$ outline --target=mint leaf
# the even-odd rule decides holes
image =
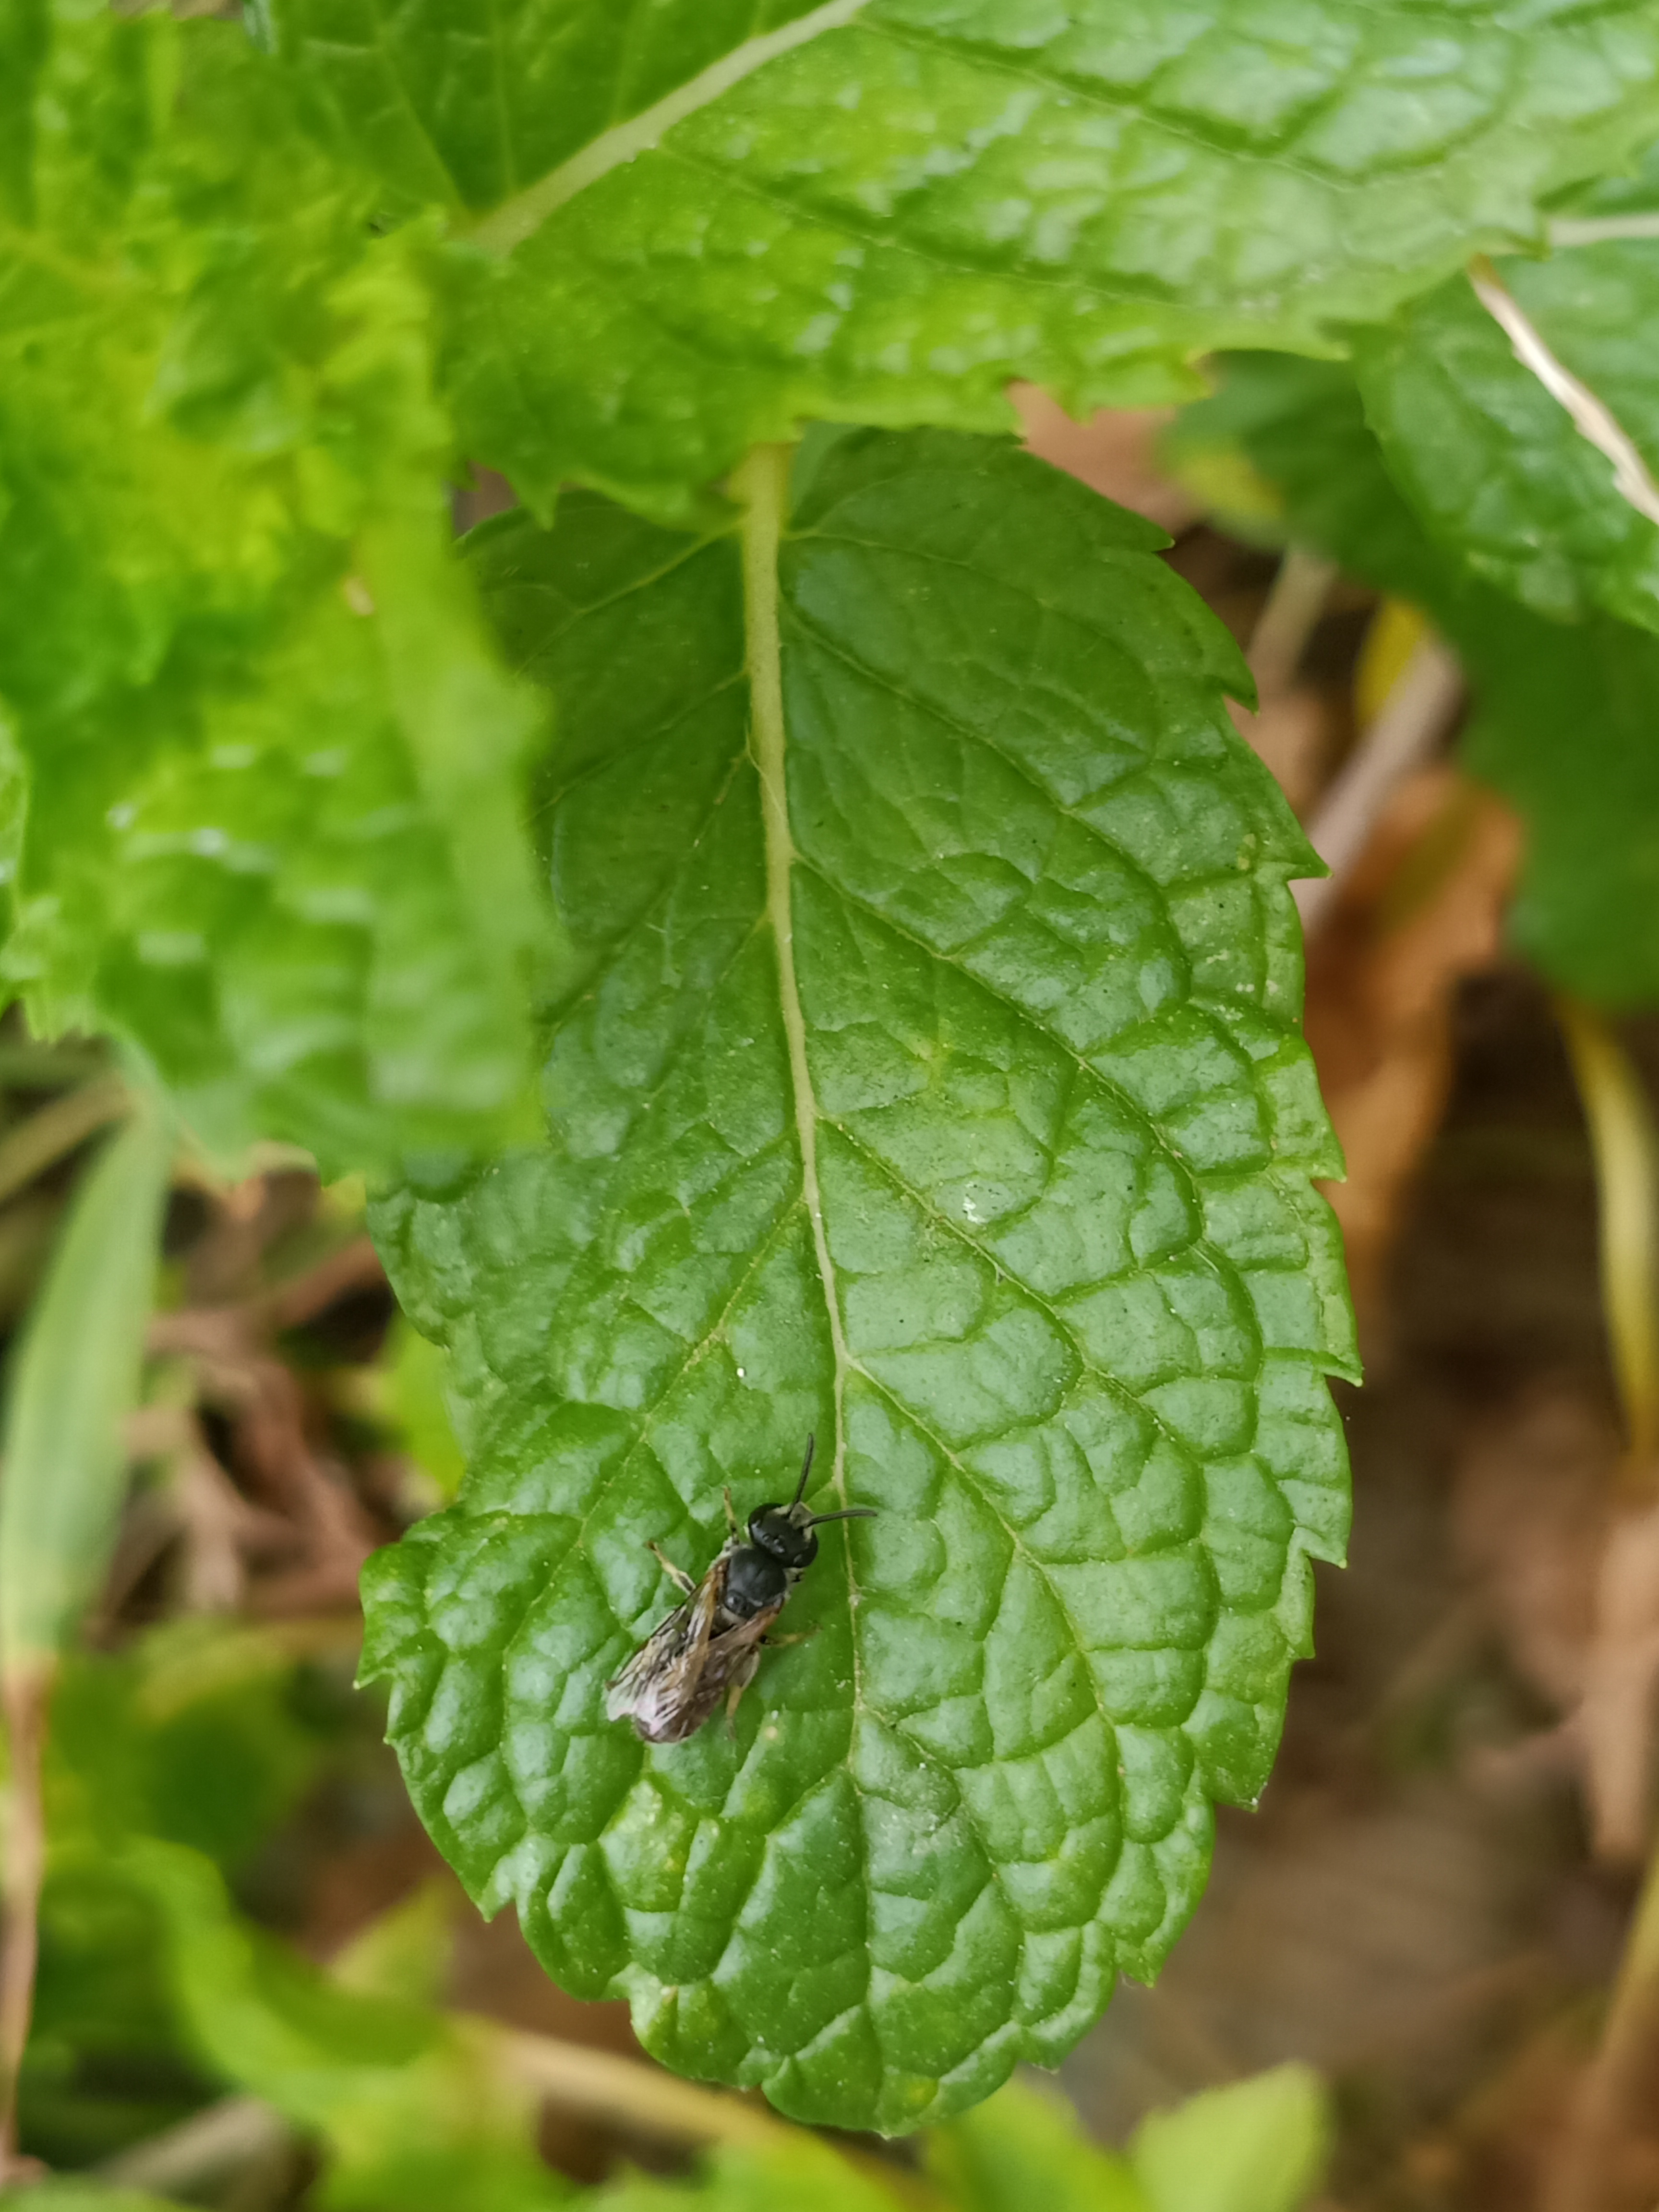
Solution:
[[[816,8],[678,4],[622,18],[598,0],[562,9],[554,32],[525,0],[493,10],[488,30],[459,5],[371,10],[356,0],[276,0],[284,51],[330,91],[398,203],[438,199],[506,262],[458,266],[449,368],[471,444],[543,511],[568,477],[684,514],[688,488],[721,476],[750,445],[815,416],[1005,428],[1009,378],[1039,381],[1074,411],[1184,396],[1194,351],[1250,343],[1321,349],[1339,320],[1374,318],[1460,264],[1471,249],[1534,237],[1539,196],[1610,166],[1659,127],[1659,27],[1638,1],[1526,19],[1484,4],[1431,22],[1409,5],[1317,0],[1267,21],[1249,0],[1205,0],[1176,11],[1106,0],[829,0]]]
[[[1659,680],[1659,641],[1650,633],[1599,614],[1576,624],[1544,619],[1481,579],[1450,542],[1431,539],[1399,490],[1366,421],[1352,374],[1344,367],[1258,355],[1231,357],[1218,397],[1186,411],[1174,447],[1178,468],[1194,483],[1231,448],[1277,491],[1289,534],[1326,552],[1384,590],[1421,605],[1463,659],[1476,698],[1460,744],[1464,763],[1513,803],[1527,822],[1528,841],[1522,887],[1508,919],[1511,937],[1552,981],[1605,1006],[1640,1005],[1659,995],[1659,760],[1650,738],[1650,703]]]
[[[1568,413],[1515,355],[1507,338],[1462,277],[1414,302],[1389,326],[1360,335],[1354,362],[1368,418],[1382,443],[1392,476],[1430,532],[1478,575],[1544,615],[1566,620],[1602,611],[1659,631],[1659,529],[1615,489],[1611,463],[1581,435]],[[1659,379],[1643,337],[1659,307],[1659,241],[1629,240],[1577,247],[1541,264],[1505,260],[1498,272],[1553,353],[1604,402],[1653,465],[1659,465]]]
[[[1608,1008],[1652,1004],[1659,995],[1659,753],[1652,737],[1653,702],[1659,694],[1659,637],[1604,618],[1570,629],[1485,607],[1486,619],[1459,638],[1476,672],[1477,707],[1462,741],[1466,764],[1515,804],[1528,824],[1528,848],[1522,888],[1510,915],[1510,935],[1553,981]]]
[[[366,1674],[392,1683],[392,1733],[422,1817],[485,1910],[512,1901],[549,1971],[580,1995],[629,1994],[646,2046],[681,2070],[755,2084],[797,2117],[900,2131],[975,2101],[1024,2057],[1053,2064],[1100,2012],[1118,1970],[1154,1974],[1202,1886],[1214,1796],[1249,1802],[1267,1779],[1291,1657],[1308,1645],[1309,1556],[1335,1558],[1345,1530],[1341,1434],[1320,1376],[1355,1361],[1334,1226],[1309,1180],[1340,1167],[1298,1036],[1299,943],[1285,880],[1310,860],[1275,787],[1231,729],[1223,691],[1249,685],[1232,641],[1152,552],[1155,530],[996,441],[867,433],[815,438],[799,456],[787,514],[782,457],[754,458],[743,535],[674,534],[577,493],[547,533],[518,514],[478,532],[475,561],[512,659],[549,685],[557,708],[538,815],[568,950],[544,1078],[552,1136],[473,1174],[435,1164],[377,1207],[375,1231],[410,1317],[447,1346],[469,1472],[461,1501],[370,1562]],[[820,1632],[766,1659],[735,1723],[657,1749],[604,1717],[604,1684],[673,1601],[646,1541],[700,1573],[723,1540],[722,1484],[744,1513],[790,1486],[808,1432],[818,1437],[817,1504],[874,1503],[882,1517],[830,1530],[786,1624]]]
[[[483,1147],[520,1125],[529,1042],[525,967],[543,928],[514,786],[537,710],[500,674],[448,538],[449,428],[434,398],[419,236],[371,237],[374,192],[334,163],[291,79],[231,26],[65,9],[33,47],[33,98],[9,88],[33,158],[7,157],[14,219],[0,233],[0,832],[14,923],[0,965],[39,1026],[117,1029],[161,1071],[199,1134],[226,1152],[259,1135],[297,1140],[335,1166],[382,1164],[410,1144]]]

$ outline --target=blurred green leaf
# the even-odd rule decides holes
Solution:
[[[1509,340],[1462,276],[1406,307],[1389,325],[1356,335],[1354,364],[1369,424],[1379,439],[1392,476],[1424,526],[1468,571],[1548,617],[1579,621],[1597,610],[1659,632],[1659,528],[1615,489],[1612,464],[1583,436],[1566,410],[1516,357]],[[1650,339],[1659,314],[1659,240],[1628,240],[1571,248],[1542,262],[1503,261],[1498,273],[1551,349],[1610,410],[1655,469],[1659,467],[1659,364]]]
[[[321,1733],[300,1718],[291,1691],[295,1660],[276,1633],[258,1626],[199,1617],[159,1624],[118,1655],[82,1653],[64,1669],[55,1695],[48,1774],[53,1830],[60,1838],[112,1840],[136,1832],[190,1845],[230,1869],[286,1815],[315,1772],[325,1746]]]
[[[319,2201],[338,2212],[396,2207],[398,2212],[532,2212],[560,2201],[567,2191],[535,2154],[536,2103],[500,2066],[489,2028],[398,1999],[366,1995],[333,1983],[287,1948],[237,1919],[209,1862],[178,1847],[137,1839],[126,1853],[131,1874],[161,1911],[178,1999],[203,2063],[228,2082],[260,2096],[325,2148],[326,2164]]]
[[[382,1363],[387,1386],[388,1412],[401,1431],[405,1449],[436,1486],[443,1501],[449,1502],[459,1493],[466,1464],[450,1413],[447,1382],[449,1362],[445,1352],[399,1314],[392,1324]]]
[[[181,2040],[161,1923],[153,1900],[133,1880],[123,1854],[131,1835],[146,1833],[198,1847],[238,1870],[293,1808],[333,1748],[330,1731],[300,1708],[294,1657],[275,1630],[208,1619],[161,1624],[114,1653],[70,1652],[58,1679],[45,1768],[49,1857],[40,1921],[40,1952],[33,2030],[21,2085],[24,2142],[55,2164],[81,2164],[112,2154],[185,2117],[211,2093],[211,2082]]]
[[[1328,554],[1387,592],[1419,605],[1462,657],[1476,701],[1461,743],[1463,763],[1517,806],[1528,830],[1522,884],[1509,919],[1511,937],[1552,981],[1606,1006],[1636,1006],[1659,1001],[1659,740],[1652,706],[1659,692],[1659,638],[1594,610],[1575,623],[1546,619],[1479,575],[1450,538],[1432,538],[1401,492],[1368,422],[1352,373],[1340,365],[1249,354],[1225,362],[1221,392],[1183,416],[1172,447],[1178,467],[1189,471],[1232,447],[1277,493],[1286,533]],[[1540,541],[1548,534],[1547,509],[1537,525]]]
[[[911,2212],[913,2200],[903,2192],[902,2172],[895,2172],[892,2190],[883,2186],[867,2160],[856,2165],[804,2130],[774,2148],[722,2145],[702,2161],[698,2176],[690,2182],[667,2182],[632,2176],[582,2197],[583,2212]]]
[[[527,1089],[526,989],[545,921],[519,817],[518,768],[538,710],[499,671],[450,543],[451,433],[430,388],[428,298],[416,235],[375,239],[369,188],[337,163],[294,81],[232,25],[68,5],[33,10],[33,91],[8,88],[20,121],[13,220],[0,234],[0,847],[12,925],[0,966],[43,1033],[68,1024],[124,1032],[167,1081],[191,1126],[222,1156],[260,1136],[295,1140],[336,1167],[382,1165],[410,1144],[479,1148],[535,1122]]]
[[[1017,2078],[978,2107],[929,2132],[926,2141],[927,2170],[956,2212],[1149,2212],[1148,2201],[1127,2162],[1090,2141],[1068,2104],[1057,2094]]]
[[[1143,2122],[1130,2147],[1128,2160],[1152,2212],[1298,2212],[1322,2180],[1330,2148],[1332,2122],[1328,2095],[1318,2075],[1304,2065],[1287,2064],[1249,2079],[1195,2096],[1172,2111],[1154,2114]]]
[[[1408,0],[1312,0],[1265,14],[1258,0],[1193,0],[1180,8],[1038,0],[678,0],[624,15],[606,0],[504,0],[483,24],[468,1],[382,9],[359,0],[273,0],[283,48],[325,86],[397,205],[442,207],[457,234],[514,251],[501,266],[457,253],[449,368],[475,447],[543,509],[572,477],[684,516],[687,489],[722,476],[752,443],[788,437],[805,417],[1005,428],[1011,377],[1042,383],[1075,412],[1184,395],[1195,353],[1251,342],[1319,349],[1337,322],[1373,317],[1455,268],[1473,248],[1530,240],[1538,197],[1613,162],[1659,128],[1659,25],[1644,0],[1517,16],[1483,0],[1427,21]]]
[[[113,1546],[126,1478],[125,1418],[137,1401],[144,1335],[151,1310],[161,1213],[174,1145],[172,1124],[155,1103],[140,1095],[127,1124],[106,1144],[78,1188],[33,1309],[9,1380],[0,1494],[0,1669],[11,1675],[55,1661],[99,1586]]]
[[[162,2198],[138,2190],[104,2184],[87,2177],[57,2177],[21,2188],[5,2190],[3,2201],[19,2212],[180,2212],[176,2200]]]

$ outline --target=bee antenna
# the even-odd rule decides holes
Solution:
[[[806,1525],[811,1528],[827,1523],[854,1517],[877,1517],[878,1509],[866,1506],[844,1509],[835,1512],[812,1516]]]
[[[803,1498],[813,1461],[815,1448],[815,1435],[810,1434],[797,1491],[792,1502],[791,1510],[800,1503]]]

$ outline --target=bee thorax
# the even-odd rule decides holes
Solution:
[[[753,1546],[740,1546],[732,1553],[727,1567],[722,1603],[724,1609],[738,1619],[747,1619],[781,1604],[788,1595],[792,1579],[782,1562]]]

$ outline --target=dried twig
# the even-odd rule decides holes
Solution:
[[[1604,2183],[1626,2132],[1628,2120],[1644,2106],[1655,2049],[1659,2046],[1659,1856],[1650,1866],[1629,1933],[1599,2046],[1577,2087],[1561,2142],[1542,2191],[1542,2212],[1600,2212],[1604,2201]]]
[[[1579,433],[1613,464],[1614,488],[1638,513],[1659,524],[1659,490],[1638,447],[1606,404],[1557,358],[1485,255],[1477,255],[1468,264],[1469,279],[1481,304],[1504,331],[1519,361],[1567,412]]]
[[[672,2140],[700,2143],[745,2143],[760,2148],[788,2142],[792,2130],[761,2107],[733,2094],[708,2089],[620,2055],[547,2037],[507,2030],[498,2034],[503,2063],[525,2084],[562,2107],[588,2118]]]
[[[1311,933],[1327,913],[1366,844],[1389,798],[1404,776],[1428,758],[1448,728],[1462,696],[1462,677],[1456,660],[1437,639],[1422,640],[1359,746],[1331,787],[1309,827],[1309,838],[1331,872],[1326,878],[1300,881],[1292,887],[1306,933]]]
[[[232,2096],[214,2103],[175,2125],[106,2160],[94,2170],[98,2179],[109,2186],[160,2193],[185,2191],[212,2178],[263,2162],[293,2140],[288,2123],[272,2107],[253,2096]]]
[[[125,1085],[117,1077],[104,1077],[68,1092],[33,1114],[0,1140],[0,1204],[13,1196],[104,1127],[127,1113],[131,1097]]]
[[[1263,702],[1286,686],[1295,676],[1312,635],[1322,617],[1338,573],[1334,562],[1294,546],[1285,553],[1249,641],[1246,656]]]

